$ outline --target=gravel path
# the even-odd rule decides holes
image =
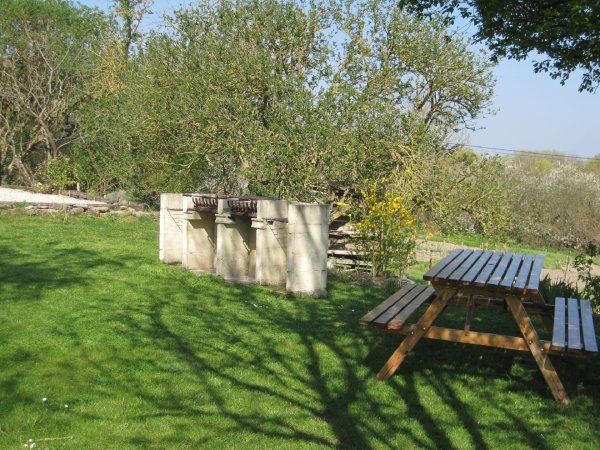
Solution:
[[[0,187],[0,202],[31,203],[50,203],[76,205],[107,205],[105,203],[92,200],[78,199],[62,195],[35,193],[23,190],[11,188]]]

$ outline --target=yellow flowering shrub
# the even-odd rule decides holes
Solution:
[[[381,182],[375,182],[366,190],[361,192],[362,196],[361,200],[353,206],[350,216],[357,230],[356,243],[358,248],[372,263],[373,276],[386,275],[402,275],[408,267],[415,244],[416,235],[414,225],[414,218],[403,197],[385,190],[385,179]]]

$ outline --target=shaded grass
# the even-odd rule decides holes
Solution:
[[[400,339],[357,326],[358,318],[384,298],[386,293],[369,286],[355,286],[341,280],[331,282],[329,299],[289,298],[260,288],[228,284],[216,278],[197,276],[157,262],[158,227],[154,219],[34,217],[0,214],[0,448],[20,448],[31,437],[41,448],[64,449],[191,448],[502,448],[594,448],[600,440],[598,358],[579,361],[554,358],[574,405],[567,410],[554,401],[535,365],[526,354],[429,341],[421,342],[390,382],[378,382],[374,376]],[[476,330],[492,319],[499,330],[514,332],[510,321],[477,315],[472,326]],[[445,320],[460,326],[464,311],[457,307]]]

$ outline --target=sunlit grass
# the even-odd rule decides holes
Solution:
[[[374,377],[400,339],[357,326],[359,318],[387,295],[382,290],[337,279],[329,284],[329,299],[290,298],[256,287],[228,284],[216,278],[199,276],[158,262],[158,225],[154,219],[33,217],[0,213],[0,449],[22,448],[31,438],[38,448],[64,449],[193,448],[543,448],[595,448],[600,440],[600,388],[598,359],[572,360],[554,358],[574,405],[567,410],[553,400],[532,359],[526,354],[428,341],[420,343],[395,377],[384,383]],[[474,330],[493,320],[497,328],[514,332],[511,322],[479,315],[473,321]],[[446,319],[460,326],[464,311],[456,308]],[[415,266],[413,276],[417,279],[422,268]]]

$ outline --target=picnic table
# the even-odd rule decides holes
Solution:
[[[540,280],[544,256],[509,252],[457,249],[429,270],[423,277],[431,285],[407,285],[362,317],[360,323],[390,332],[407,335],[376,376],[380,379],[387,379],[395,373],[407,355],[422,338],[434,339],[528,352],[532,355],[556,400],[566,405],[570,405],[570,399],[548,355],[578,355],[597,354],[598,350],[593,321],[592,308],[588,300],[556,298],[555,305],[547,304],[539,290]],[[492,308],[511,313],[522,336],[509,336],[470,330],[474,309],[479,307]],[[464,329],[440,327],[434,325],[450,303],[467,306]],[[552,341],[541,340],[529,313],[541,316],[544,325],[552,335]],[[410,317],[424,304],[429,305],[414,325],[407,323]]]

